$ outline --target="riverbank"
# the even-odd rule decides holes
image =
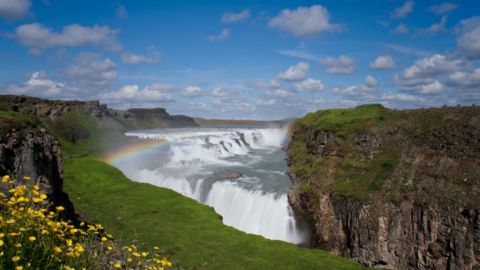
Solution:
[[[135,239],[147,246],[157,245],[177,263],[189,269],[364,269],[364,267],[352,261],[322,251],[298,247],[284,242],[268,240],[262,237],[244,233],[223,224],[220,216],[210,208],[170,190],[149,185],[132,182],[118,170],[94,157],[90,156],[65,160],[65,188],[79,213],[90,221],[101,223],[118,237],[126,239]]]

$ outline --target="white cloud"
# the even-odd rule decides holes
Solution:
[[[430,51],[422,50],[417,48],[404,46],[396,44],[388,43],[379,43],[389,49],[401,54],[410,55],[424,56],[428,56],[432,54]]]
[[[394,33],[401,34],[405,34],[409,32],[409,30],[407,26],[405,24],[401,23],[393,30]]]
[[[384,93],[380,96],[380,100],[390,101],[399,102],[421,102],[425,101],[425,98],[414,95],[402,93],[390,93],[386,92],[388,93]]]
[[[215,41],[222,41],[228,39],[230,36],[230,30],[226,28],[225,28],[217,35],[210,35],[208,36],[208,40],[212,42]]]
[[[121,19],[127,19],[128,17],[128,13],[125,7],[126,6],[120,5],[122,4],[117,4],[117,7],[115,12],[117,17]]]
[[[364,86],[368,88],[374,88],[378,86],[378,82],[373,76],[369,75],[365,78],[364,82]]]
[[[32,53],[41,53],[43,50],[54,47],[81,47],[90,45],[104,48],[108,50],[117,51],[121,49],[121,46],[117,39],[118,30],[111,29],[107,26],[98,26],[88,27],[75,24],[65,26],[62,31],[58,33],[51,30],[38,23],[33,23],[31,24],[25,24],[16,28],[14,35],[22,44],[30,48]]]
[[[221,22],[226,24],[233,23],[245,20],[249,18],[251,14],[250,15],[250,10],[246,9],[238,13],[234,13],[228,12],[224,13],[221,19]]]
[[[393,59],[390,55],[381,55],[383,56],[378,56],[374,61],[369,64],[370,67],[374,69],[389,69],[394,67],[395,65]]]
[[[392,14],[392,18],[397,18],[395,19],[403,18],[409,14],[413,11],[414,3],[414,1],[410,0],[408,1],[407,1],[401,6],[395,9],[393,13]]]
[[[265,105],[270,106],[276,104],[275,99],[258,99],[256,102],[257,105]]]
[[[273,96],[282,97],[287,97],[292,95],[291,93],[283,89],[279,89],[275,90],[273,94],[275,95]]]
[[[56,97],[63,97],[67,96],[75,91],[64,84],[57,82],[49,77],[46,72],[42,71],[38,71],[33,73],[32,73],[26,82],[21,84],[13,84],[8,86],[7,91],[12,94],[21,95],[26,95],[51,98]]]
[[[279,74],[278,74],[277,78],[282,80],[295,81],[303,80],[307,74],[309,70],[309,64],[304,62],[299,62],[299,63],[293,66],[289,67],[286,71]]]
[[[340,25],[330,23],[330,16],[326,8],[320,5],[314,5],[310,7],[299,7],[295,10],[285,9],[280,12],[280,14],[273,18],[268,23],[269,27],[276,28],[290,33],[296,36],[313,36],[326,31],[336,31],[341,29]]]
[[[435,81],[429,84],[421,85],[419,91],[419,93],[424,94],[437,94],[443,91],[444,88],[442,84],[437,80],[435,80]]]
[[[31,1],[29,0],[0,0],[0,17],[1,17],[7,20],[14,20],[24,18],[28,13],[31,5]]]
[[[450,86],[455,88],[455,96],[461,96],[462,94],[471,90],[478,90],[477,80],[480,79],[480,72],[473,68],[472,62],[462,59],[457,56],[448,56],[437,54],[432,56],[417,60],[414,64],[404,70],[395,76],[395,82],[401,86],[402,90],[407,91],[416,92],[420,94],[438,94],[444,92],[445,85]]]
[[[107,102],[132,101],[140,102],[145,101],[147,102],[152,101],[171,101],[173,96],[169,93],[153,89],[156,87],[146,87],[141,90],[138,85],[125,85],[116,91],[112,91],[104,93],[99,95],[100,100],[107,101]]]
[[[480,93],[480,68],[477,68],[470,72],[462,71],[456,71],[449,75],[448,80],[448,84],[455,87],[463,89],[467,88],[470,89],[478,90]]]
[[[321,58],[306,51],[299,49],[296,49],[292,50],[277,50],[278,53],[284,55],[301,59],[305,60],[316,61],[320,61],[321,59]]]
[[[467,64],[463,61],[459,59],[448,58],[444,55],[439,54],[435,54],[435,55],[428,57],[423,58],[414,62],[414,64],[409,67],[405,69],[399,74],[395,75],[395,81],[402,86],[407,87],[412,87],[416,88],[425,85],[434,83],[437,77],[442,74],[447,73],[464,68]]]
[[[459,35],[457,40],[459,49],[471,57],[476,58],[480,58],[480,17],[474,17],[461,21],[456,27],[456,31]]]
[[[429,34],[433,34],[446,31],[445,25],[446,25],[447,18],[446,16],[442,16],[441,21],[433,24],[427,28],[423,29],[419,29],[419,33]]]
[[[171,91],[175,89],[175,87],[173,84],[169,83],[155,83],[153,84],[146,87],[146,88],[153,91],[166,92],[164,93]]]
[[[349,96],[353,96],[365,98],[370,96],[372,91],[372,89],[366,87],[354,85],[350,85],[352,86],[344,87],[337,87],[333,88],[333,93],[345,95]]]
[[[248,87],[256,89],[264,90],[268,89],[272,89],[280,87],[281,84],[279,80],[275,79],[273,79],[267,82],[247,82],[246,85]]]
[[[448,13],[458,8],[458,5],[453,3],[448,2],[444,2],[442,3],[437,5],[433,5],[428,8],[429,11],[435,14],[440,15]]]
[[[89,85],[105,85],[109,83],[116,78],[116,66],[109,58],[101,59],[98,55],[90,53],[81,53],[70,67],[67,68],[66,72],[69,77],[84,84]]]
[[[215,87],[212,92],[211,95],[215,97],[226,97],[230,95],[230,91],[229,91],[226,89],[222,87]]]
[[[159,52],[152,49],[150,53],[150,55],[143,55],[131,53],[123,53],[121,57],[123,63],[132,65],[145,63],[148,64],[152,64],[157,63],[160,58],[160,54]]]
[[[351,74],[355,72],[355,65],[354,60],[349,57],[345,55],[340,55],[340,57],[338,58],[328,57],[324,59],[321,63],[326,66],[327,66],[327,72],[331,73],[332,74]]]
[[[304,80],[293,84],[293,88],[298,91],[307,91],[312,92],[317,91],[321,91],[324,89],[324,85],[323,84],[320,80],[316,80],[311,78]]]
[[[200,87],[197,86],[189,85],[182,90],[181,94],[186,97],[195,97],[200,96],[202,91]]]

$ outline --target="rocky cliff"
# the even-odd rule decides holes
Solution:
[[[23,121],[14,121],[21,127],[24,122],[35,122],[43,127],[61,143],[63,152],[70,156],[86,154],[110,149],[126,141],[124,133],[129,130],[141,129],[197,126],[193,118],[186,116],[168,114],[164,108],[141,108],[125,110],[114,110],[96,101],[78,101],[46,100],[32,97],[8,95],[0,95],[0,133],[6,130],[2,124],[10,121],[9,114],[16,114],[16,118],[23,118]]]
[[[62,213],[64,217],[74,221],[78,220],[68,196],[63,190],[63,177],[62,154],[60,148],[70,157],[99,151],[114,147],[126,141],[125,131],[132,129],[191,126],[197,125],[191,117],[181,116],[170,116],[164,108],[146,109],[134,109],[126,111],[112,110],[97,101],[75,101],[47,100],[24,96],[0,95],[0,175],[10,175],[18,184],[31,183],[23,180],[24,175],[30,177],[47,194],[51,203],[64,206],[66,210]],[[8,193],[8,186],[0,183],[0,192]]]
[[[133,128],[148,128],[171,127],[196,126],[194,119],[187,116],[179,115],[169,115],[164,108],[135,108],[124,111],[120,110],[114,110],[109,108],[104,104],[100,104],[99,100],[91,101],[47,100],[33,97],[10,95],[0,95],[0,111],[13,111],[28,115],[33,115],[40,118],[49,118],[54,120],[70,113],[82,113],[100,119],[104,118],[116,120],[121,125],[125,125],[124,129]]]
[[[366,265],[394,269],[480,269],[480,108],[473,107],[399,111],[388,110],[378,105],[370,105],[348,110],[329,110],[310,114],[295,123],[288,151],[290,171],[294,184],[289,194],[289,200],[297,215],[306,220],[312,231],[311,245],[354,259]]]
[[[7,133],[0,136],[0,175],[8,175],[14,180],[16,184],[39,184],[40,190],[48,195],[48,200],[55,205],[62,205],[65,209],[61,216],[75,222],[78,220],[72,205],[67,195],[63,190],[63,171],[62,158],[59,144],[57,140],[43,129],[29,127],[24,129],[18,130],[14,129]],[[8,195],[8,185],[1,183],[0,190]],[[31,177],[28,181],[24,180],[24,176]]]

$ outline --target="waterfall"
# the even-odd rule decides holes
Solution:
[[[173,190],[202,203],[213,207],[222,217],[225,224],[246,232],[261,235],[270,239],[280,240],[298,244],[305,241],[306,235],[298,226],[288,202],[287,192],[289,184],[288,177],[283,173],[276,170],[269,170],[262,168],[257,168],[247,163],[265,162],[266,155],[275,151],[279,151],[288,138],[284,130],[277,128],[199,128],[195,129],[173,129],[130,132],[126,135],[147,139],[161,139],[169,141],[169,147],[164,154],[168,156],[165,162],[154,168],[145,168],[137,170],[124,170],[128,177],[140,182],[146,182]],[[212,172],[226,169],[243,169],[252,172],[237,179],[221,180],[212,178]],[[283,189],[268,188],[262,175],[269,175],[273,186],[278,186],[282,180]],[[282,166],[286,167],[285,160],[280,159]]]

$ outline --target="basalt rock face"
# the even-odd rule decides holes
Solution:
[[[480,107],[467,107],[404,111],[387,111],[370,119],[355,121],[339,128],[324,127],[320,122],[313,124],[298,121],[294,126],[288,151],[290,170],[293,186],[289,193],[289,200],[297,216],[307,222],[312,232],[311,246],[328,250],[340,255],[352,258],[366,265],[391,269],[480,269]]]
[[[26,129],[28,130],[12,131],[0,138],[0,175],[9,175],[15,180],[17,184],[28,184],[37,183],[41,191],[47,194],[50,201],[55,205],[60,205],[64,206],[65,210],[62,214],[64,218],[74,221],[78,221],[72,204],[67,195],[63,190],[63,171],[62,158],[59,144],[57,140],[43,130],[35,129]],[[0,187],[3,193],[8,193],[8,186],[3,183]],[[27,181],[23,180],[24,175],[32,179]]]
[[[480,210],[467,209],[453,205],[449,206],[432,204],[427,206],[417,205],[410,200],[397,204],[386,202],[380,202],[362,203],[352,198],[334,194],[326,194],[313,198],[307,198],[299,196],[292,192],[289,197],[291,203],[299,215],[303,215],[303,219],[308,220],[313,232],[311,246],[331,251],[339,255],[352,258],[366,265],[391,269],[479,269],[480,247]]]

